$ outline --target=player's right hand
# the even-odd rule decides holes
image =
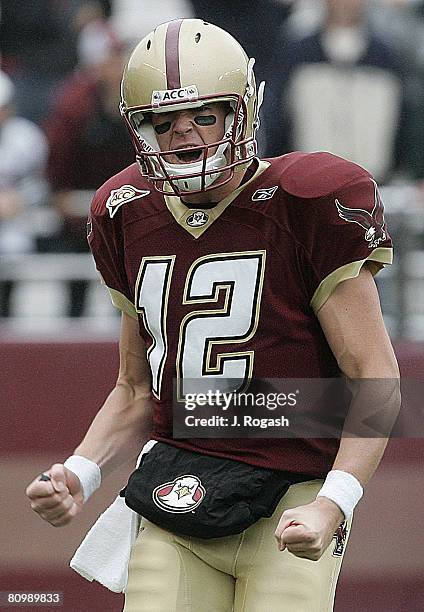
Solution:
[[[26,494],[30,500],[31,508],[43,519],[56,527],[67,525],[81,510],[83,505],[83,493],[81,483],[76,474],[61,464],[55,464],[43,473],[51,478],[40,480],[40,475],[27,486]]]

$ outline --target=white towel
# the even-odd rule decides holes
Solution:
[[[90,529],[70,561],[70,567],[89,581],[95,580],[110,590],[117,593],[124,592],[127,584],[128,576],[128,566],[132,547],[137,537],[141,520],[141,516],[127,506],[124,499],[118,495],[114,502],[104,511]],[[137,467],[142,456],[151,450],[157,441],[150,440],[143,448],[137,460]]]

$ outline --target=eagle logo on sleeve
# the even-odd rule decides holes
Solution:
[[[376,248],[380,242],[385,241],[387,236],[385,230],[384,207],[379,194],[377,184],[373,180],[374,187],[374,206],[371,213],[364,209],[350,208],[343,206],[338,199],[334,200],[340,217],[347,222],[352,222],[356,223],[366,230],[364,238],[369,244],[369,248]]]

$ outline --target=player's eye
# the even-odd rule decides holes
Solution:
[[[215,124],[216,122],[216,116],[214,115],[199,115],[194,118],[195,123],[200,126],[210,126]]]
[[[158,124],[155,126],[154,127],[155,132],[160,135],[164,134],[169,130],[171,126],[171,122],[167,121],[169,122],[166,122]]]

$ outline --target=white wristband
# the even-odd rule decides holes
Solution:
[[[84,502],[86,502],[93,493],[100,487],[101,481],[101,472],[99,466],[91,460],[85,457],[76,455],[72,455],[64,462],[64,466],[76,474],[81,483]]]
[[[363,495],[363,488],[357,479],[351,474],[347,472],[339,470],[333,470],[328,473],[323,485],[316,497],[326,497],[336,503],[342,511],[346,519],[350,517],[356,505]]]

